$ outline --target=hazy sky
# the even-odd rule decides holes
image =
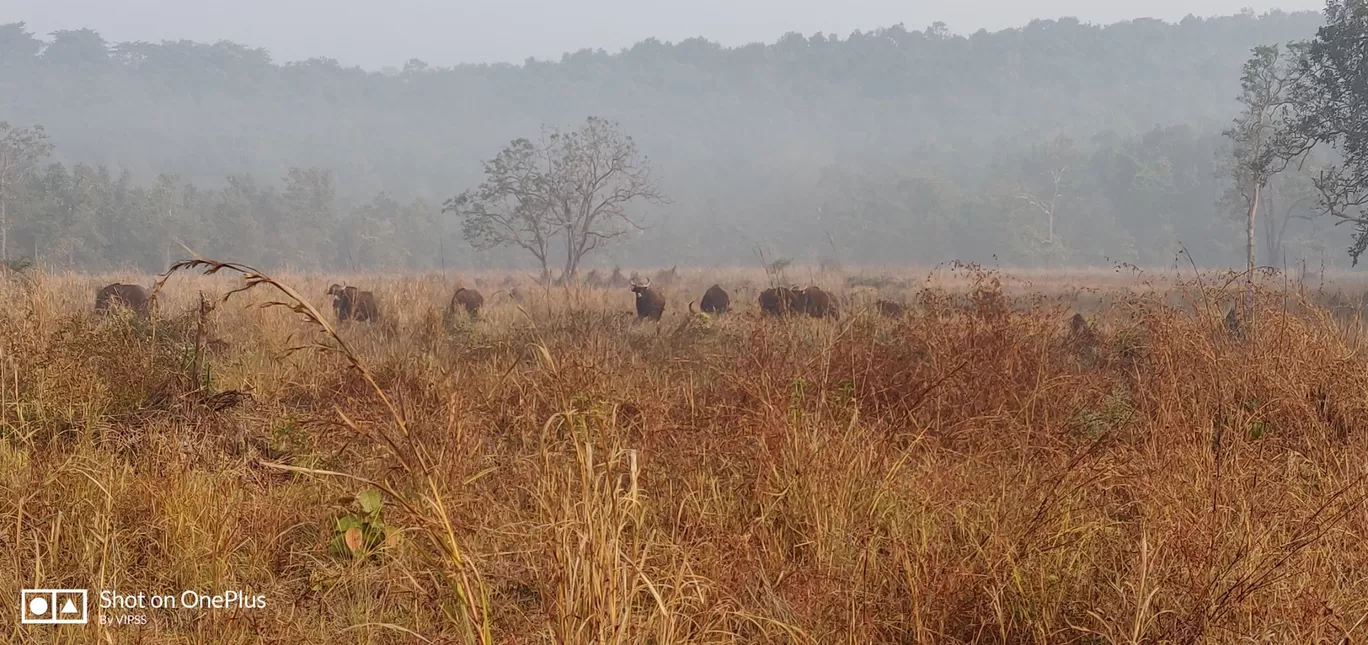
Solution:
[[[673,42],[700,35],[728,46],[775,39],[787,32],[840,34],[901,23],[914,31],[940,20],[956,33],[1021,26],[1033,18],[1076,17],[1086,22],[1106,23],[1143,16],[1177,21],[1189,13],[1201,16],[1232,14],[1247,6],[1259,13],[1274,8],[1290,11],[1323,9],[1325,0],[956,0],[948,3],[917,0],[448,0],[33,0],[0,0],[0,24],[24,20],[40,36],[58,29],[93,27],[111,41],[188,39],[209,42],[224,39],[269,49],[277,62],[323,56],[373,69],[418,58],[436,66],[467,62],[521,62],[528,57],[557,60],[563,52],[589,47],[615,51],[651,36]]]

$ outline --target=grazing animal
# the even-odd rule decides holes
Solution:
[[[797,290],[801,307],[809,316],[817,318],[826,317],[839,318],[839,308],[835,297],[816,286],[811,286],[801,290]]]
[[[1092,327],[1084,318],[1080,313],[1075,313],[1070,320],[1069,326],[1068,341],[1070,344],[1078,347],[1087,348],[1096,347],[1098,340],[1096,333]]]
[[[882,315],[893,318],[899,318],[903,316],[905,312],[905,306],[897,302],[879,299],[881,300],[876,301],[876,306],[878,310]]]
[[[379,313],[374,294],[369,291],[362,291],[353,286],[344,287],[333,283],[326,292],[334,297],[333,305],[337,316],[340,321],[353,320],[367,322],[379,320]]]
[[[152,307],[151,294],[150,290],[141,286],[132,284],[115,283],[103,287],[97,294],[95,305],[95,312],[107,312],[113,305],[118,304],[127,307],[143,317],[149,315]]]
[[[1084,332],[1087,328],[1087,324],[1081,313],[1075,313],[1070,321],[1070,329],[1071,333],[1076,335]]]
[[[1245,333],[1240,317],[1237,313],[1236,308],[1232,307],[1228,312],[1224,320],[1225,327],[1230,337],[1237,340],[1243,340]]]
[[[700,303],[700,308],[702,312],[709,314],[722,314],[728,311],[730,303],[730,298],[727,292],[717,284],[714,284],[705,292]]]
[[[1100,339],[1093,326],[1088,323],[1080,313],[1074,313],[1069,322],[1069,329],[1064,342],[1065,349],[1072,352],[1087,363],[1096,365],[1100,355]]]
[[[469,315],[473,316],[477,315],[479,310],[483,306],[484,298],[478,290],[462,288],[457,289],[454,293],[448,307],[448,314],[454,313],[459,308],[464,309]]]
[[[780,286],[767,289],[762,292],[759,297],[759,304],[763,312],[776,316],[783,316],[801,312],[803,309],[800,295],[797,290],[787,287]]]
[[[651,287],[650,280],[646,278],[645,282],[632,282],[631,289],[636,295],[636,309],[638,318],[659,321],[665,308],[665,300],[658,290]]]

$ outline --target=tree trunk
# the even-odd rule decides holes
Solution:
[[[1268,194],[1261,196],[1261,205],[1266,212],[1261,224],[1264,232],[1265,254],[1269,261],[1276,263],[1280,244],[1277,227],[1278,221],[1276,207],[1277,190],[1270,185]]]
[[[1260,205],[1262,185],[1255,182],[1253,189],[1253,194],[1247,214],[1247,284],[1244,310],[1244,316],[1246,321],[1252,320],[1253,312],[1254,271],[1256,258],[1255,230],[1256,226],[1256,216]]]
[[[1055,204],[1052,200],[1048,213],[1048,231],[1047,242],[1053,243],[1055,216]]]
[[[577,266],[577,257],[573,233],[567,230],[565,234],[566,236],[566,261],[561,278],[563,281],[571,279]]]
[[[1253,195],[1247,214],[1247,269],[1249,272],[1248,280],[1252,282],[1253,270],[1255,266],[1256,256],[1255,232],[1256,228],[1256,215],[1260,205],[1261,195],[1261,186],[1255,183]]]

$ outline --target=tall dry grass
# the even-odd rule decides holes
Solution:
[[[661,324],[633,322],[628,290],[541,288],[509,276],[346,276],[380,295],[381,323],[336,324],[323,291],[335,276],[196,275],[188,269],[168,277],[153,321],[88,313],[100,276],[41,276],[0,286],[0,614],[18,616],[20,587],[72,587],[154,593],[239,589],[268,597],[266,609],[204,612],[148,610],[146,626],[0,626],[5,641],[20,643],[1142,643],[1357,642],[1368,628],[1365,459],[1368,363],[1358,352],[1361,327],[1308,293],[1265,278],[1254,319],[1233,337],[1222,322],[1242,283],[1237,275],[1137,277],[1095,288],[1077,275],[1012,277],[977,269],[811,276],[846,300],[841,321],[763,319],[750,292],[768,285],[763,272],[684,270]],[[738,311],[715,319],[688,315],[687,304],[715,281],[734,288]],[[456,282],[485,290],[487,309],[478,320],[443,315]],[[369,490],[383,491],[383,520],[349,533],[337,518],[365,516]],[[882,296],[915,305],[901,320],[877,317],[869,305]],[[1070,339],[1065,322],[1075,308],[1087,311],[1093,335]],[[200,293],[219,305],[201,316]]]

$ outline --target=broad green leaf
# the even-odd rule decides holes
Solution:
[[[380,510],[382,502],[382,498],[381,493],[377,490],[371,489],[358,494],[356,498],[363,512],[370,514],[374,514]]]

